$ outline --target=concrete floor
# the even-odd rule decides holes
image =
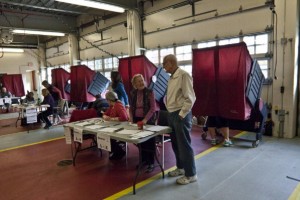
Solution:
[[[262,141],[257,148],[252,148],[250,142],[235,141],[233,147],[227,148],[219,146],[210,149],[196,156],[196,161],[198,181],[184,186],[180,186],[175,183],[176,178],[170,178],[166,176],[164,180],[159,176],[155,176],[143,183],[137,190],[137,194],[134,196],[130,190],[121,191],[117,194],[106,199],[128,199],[132,200],[137,199],[157,200],[166,199],[178,200],[185,199],[218,200],[273,200],[300,199],[300,183],[292,178],[300,180],[300,138],[288,139],[284,139],[268,137],[264,137]],[[63,126],[56,126],[49,130],[37,130],[6,135],[0,137],[0,151],[6,149],[52,139],[63,137]]]
[[[207,154],[198,155],[196,161],[198,181],[184,186],[177,185],[175,182],[176,178],[172,178],[158,179],[143,187],[138,190],[136,195],[129,194],[119,199],[128,199],[132,200],[137,199],[157,200],[166,199],[179,200],[183,199],[220,200],[275,200],[300,199],[300,183],[287,177],[300,179],[300,138],[290,139],[283,139],[264,137],[263,142],[256,148],[251,148],[250,142],[244,142],[236,141],[234,146],[229,148],[219,147]],[[294,196],[291,195],[294,191]]]

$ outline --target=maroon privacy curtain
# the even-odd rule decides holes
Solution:
[[[20,97],[25,96],[24,86],[23,84],[22,75],[20,74],[10,74],[8,75],[3,75],[2,78],[2,82],[3,86],[7,88],[7,91],[11,92],[11,94],[17,96],[15,97]]]
[[[247,101],[245,93],[249,74],[251,67],[252,60],[248,51],[245,43],[238,43],[240,44],[235,44],[204,49],[193,49],[193,75],[194,87],[197,99],[193,108],[193,115],[212,116],[221,116],[230,119],[244,120],[249,119],[250,115],[251,109]]]
[[[51,73],[52,77],[52,84],[56,87],[61,90],[63,100],[64,99],[70,100],[70,95],[65,91],[65,87],[68,82],[68,81],[70,78],[70,73],[65,70],[61,68],[57,68],[59,69],[52,69]]]
[[[71,76],[70,74],[71,80],[71,88],[70,99],[71,101],[80,102],[91,102],[95,101],[95,97],[87,92],[88,88],[91,83],[96,72],[84,65],[79,65],[77,66],[72,66],[71,69]]]
[[[157,68],[153,63],[148,60],[146,56],[142,55],[138,56],[134,56],[125,58],[121,58],[119,61],[119,66],[118,70],[120,73],[122,77],[125,88],[125,89],[128,95],[133,88],[132,87],[131,80],[134,75],[139,73],[143,75],[145,79],[147,86],[149,86],[151,81],[152,76],[154,75]]]

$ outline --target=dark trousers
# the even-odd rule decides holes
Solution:
[[[155,138],[152,138],[140,144],[141,146],[142,162],[148,164],[148,165],[153,164],[154,164],[154,159],[156,147],[155,144]],[[139,121],[143,120],[143,118],[138,118],[137,116],[134,120],[135,124],[138,120]]]
[[[48,116],[52,115],[54,113],[48,110],[46,110],[41,112],[38,114],[38,121],[42,121],[46,123],[46,125],[51,126],[52,124],[48,118]]]

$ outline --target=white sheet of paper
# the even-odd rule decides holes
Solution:
[[[84,121],[84,122],[77,123],[74,125],[79,126],[84,126],[92,124],[89,122]]]
[[[82,134],[83,130],[82,128],[74,128],[74,141],[82,143],[83,139],[83,138]]]
[[[26,114],[26,120],[28,124],[35,123],[37,122],[37,113],[32,113],[30,114]]]
[[[156,132],[158,132],[167,128],[166,126],[160,126],[156,125],[158,126],[154,126],[146,128],[145,130]]]
[[[36,108],[32,107],[27,107],[26,110],[26,115],[33,114],[35,113],[36,115],[37,111]]]
[[[2,98],[0,98],[0,105],[4,105],[4,101],[3,103],[4,99]]]
[[[100,133],[98,133],[97,136],[97,140],[98,148],[108,151],[111,151],[111,147],[110,136]]]
[[[129,130],[125,129],[117,132],[119,134],[132,135],[137,133],[141,131],[142,130]]]
[[[154,132],[148,131],[143,131],[139,132],[131,136],[133,137],[130,138],[134,139],[137,139],[149,136],[150,135],[154,134]]]
[[[108,127],[102,129],[100,129],[99,132],[103,132],[112,133],[118,131],[116,130],[120,130],[120,128]]]
[[[4,98],[5,103],[11,104],[11,98]]]
[[[66,143],[67,144],[71,144],[72,143],[71,134],[71,129],[68,127],[64,127],[64,132]]]
[[[91,125],[85,126],[85,128],[90,129],[99,129],[105,127],[105,126],[94,124],[96,125]]]

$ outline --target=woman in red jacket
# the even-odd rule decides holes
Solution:
[[[118,100],[118,95],[114,92],[110,91],[106,93],[106,98],[110,106],[108,110],[103,114],[103,119],[107,121],[128,121],[129,119],[126,109],[120,100]],[[111,140],[111,152],[109,158],[111,160],[117,160],[122,159],[125,155],[126,153],[125,150],[120,146],[124,146],[124,142],[117,142],[116,140],[112,139]]]

